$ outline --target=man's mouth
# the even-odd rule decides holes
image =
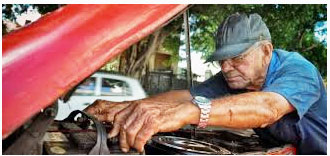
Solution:
[[[239,76],[235,76],[233,77],[228,77],[226,78],[227,82],[233,82],[241,80],[240,79],[240,77]]]

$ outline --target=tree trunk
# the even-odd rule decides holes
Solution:
[[[122,54],[120,64],[120,72],[123,73],[128,76],[136,78],[140,80],[145,73],[147,68],[148,61],[152,55],[152,54],[156,53],[159,47],[161,46],[167,35],[160,29],[155,32],[146,38],[133,45],[127,50],[126,49],[125,54]]]
[[[165,40],[167,36],[168,36],[173,32],[178,30],[182,25],[182,20],[180,23],[180,21],[173,24],[173,23],[159,29],[152,34],[133,45],[128,49],[125,52],[125,54],[122,54],[120,62],[120,72],[128,76],[136,78],[142,82],[143,82],[142,78],[143,78],[149,68],[147,68],[149,60],[153,54],[155,54],[157,51],[161,46]]]

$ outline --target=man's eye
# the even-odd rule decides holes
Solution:
[[[244,57],[243,56],[239,56],[232,59],[235,61],[240,61],[244,59]]]

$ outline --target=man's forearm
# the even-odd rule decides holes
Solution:
[[[279,119],[284,115],[294,110],[294,108],[289,104],[285,98],[280,95],[276,93],[266,92],[251,92],[242,94],[230,96],[212,100],[212,107],[209,120],[208,125],[216,126],[220,126],[232,128],[249,128],[264,127],[271,124]],[[189,107],[193,109],[194,115],[190,116],[190,124],[197,124],[199,121],[199,116],[200,110],[193,107]]]
[[[284,115],[294,110],[292,106],[288,103],[286,99],[280,95],[276,93],[266,92],[252,92],[231,96],[226,97],[219,99],[213,100],[212,109],[210,116],[209,125],[219,125],[234,128],[249,128],[264,127],[271,124],[279,119]]]

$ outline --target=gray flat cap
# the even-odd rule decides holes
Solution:
[[[208,58],[206,62],[218,61],[232,58],[237,56],[244,52],[255,43],[259,41],[266,40],[271,41],[271,36],[269,30],[266,25],[262,20],[261,16],[257,14],[251,14],[248,16],[245,14],[241,14],[238,13],[228,16],[225,21],[221,23],[218,29],[216,36],[216,51]]]

